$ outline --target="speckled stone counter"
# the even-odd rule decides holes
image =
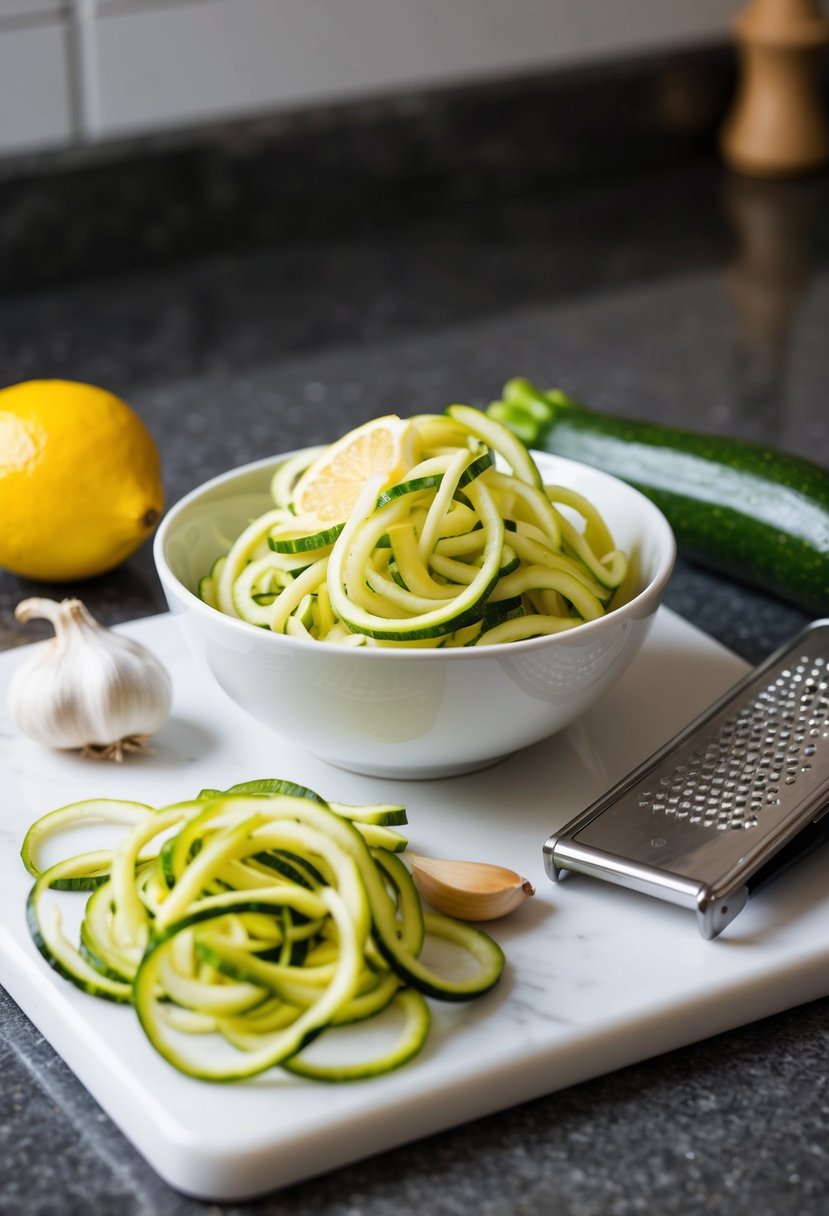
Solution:
[[[829,463],[829,213],[826,177],[783,184],[754,183],[725,174],[710,151],[712,114],[682,127],[699,64],[670,93],[677,129],[600,168],[583,158],[566,173],[555,111],[487,95],[485,113],[499,124],[471,150],[461,121],[434,133],[425,101],[413,121],[397,115],[410,156],[399,157],[399,142],[365,134],[382,117],[362,115],[363,136],[350,145],[355,171],[340,195],[334,187],[345,153],[329,153],[320,177],[302,160],[300,179],[289,176],[297,148],[276,138],[273,159],[262,131],[253,157],[236,130],[233,156],[199,149],[201,207],[182,208],[181,165],[193,173],[193,150],[175,148],[141,159],[24,170],[0,184],[15,205],[0,223],[0,384],[41,376],[79,378],[106,385],[129,400],[151,427],[162,453],[169,502],[216,472],[275,451],[326,440],[376,413],[439,410],[454,399],[485,405],[515,373],[561,385],[601,409],[769,442]],[[9,999],[0,993],[0,1213],[140,1216],[210,1212],[358,1216],[478,1212],[482,1216],[627,1216],[634,1213],[811,1216],[826,1212],[829,1187],[829,1001],[823,1001],[421,1142],[249,1204],[216,1208],[186,1200],[157,1179]],[[807,622],[804,612],[775,598],[680,560],[666,602],[750,661],[758,661]],[[16,646],[41,634],[13,622],[12,606],[28,594],[77,592],[108,623],[165,610],[147,545],[117,572],[75,588],[49,588],[0,574],[0,647]],[[650,93],[616,84],[617,94],[634,98],[640,128]],[[72,220],[88,183],[90,213]],[[123,189],[124,214],[106,207]]]

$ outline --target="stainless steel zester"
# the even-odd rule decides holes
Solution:
[[[745,905],[749,894],[829,836],[829,619],[816,621],[744,678],[684,730],[544,844],[545,872],[556,882],[572,870],[612,882],[695,910],[702,937],[714,939]]]

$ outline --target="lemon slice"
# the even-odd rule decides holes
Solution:
[[[418,459],[419,440],[415,424],[393,414],[367,422],[351,431],[323,451],[300,477],[292,493],[291,504],[297,515],[309,515],[322,522],[341,522],[349,517],[367,481],[381,478],[379,492],[401,480]]]

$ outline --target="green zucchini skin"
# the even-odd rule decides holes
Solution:
[[[710,435],[597,413],[559,390],[542,391],[525,379],[514,379],[505,386],[502,400],[492,403],[486,412],[514,430],[530,446],[605,470],[636,487],[660,507],[673,528],[679,550],[690,559],[779,596],[806,611],[822,615],[829,611],[829,470],[803,458],[730,437]]]

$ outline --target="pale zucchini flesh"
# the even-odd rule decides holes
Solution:
[[[610,525],[591,502],[569,487],[545,486],[533,456],[509,428],[470,406],[452,405],[445,415],[423,415],[411,420],[417,440],[415,461],[393,486],[368,481],[347,518],[322,526],[312,517],[295,512],[288,487],[290,470],[275,480],[277,506],[251,523],[201,580],[200,595],[212,607],[260,627],[301,639],[340,645],[399,647],[461,647],[508,642],[552,634],[596,618],[621,605],[617,589],[626,585],[627,556],[615,546]],[[515,600],[509,615],[524,622],[492,633],[491,605],[505,599]],[[509,537],[513,531],[528,539],[512,547]]]
[[[51,812],[35,823],[24,840],[23,859],[35,879],[28,901],[28,922],[35,945],[54,971],[90,996],[132,1006],[150,1043],[175,1069],[208,1082],[239,1081],[278,1066],[313,1082],[363,1081],[404,1065],[424,1047],[431,1022],[427,998],[449,1001],[470,1000],[490,990],[503,974],[504,956],[496,942],[480,930],[424,910],[405,860],[405,808],[389,804],[357,806],[328,802],[313,791],[289,781],[261,778],[224,791],[205,789],[198,798],[156,810],[143,805],[95,799]],[[44,843],[72,842],[74,827],[96,822],[119,825],[122,834],[115,847],[71,855],[44,869],[37,860]],[[424,961],[430,942],[451,941],[467,961],[462,973]],[[60,900],[85,900],[76,943],[63,931]],[[383,1032],[352,1050],[357,1027],[375,1025]]]

